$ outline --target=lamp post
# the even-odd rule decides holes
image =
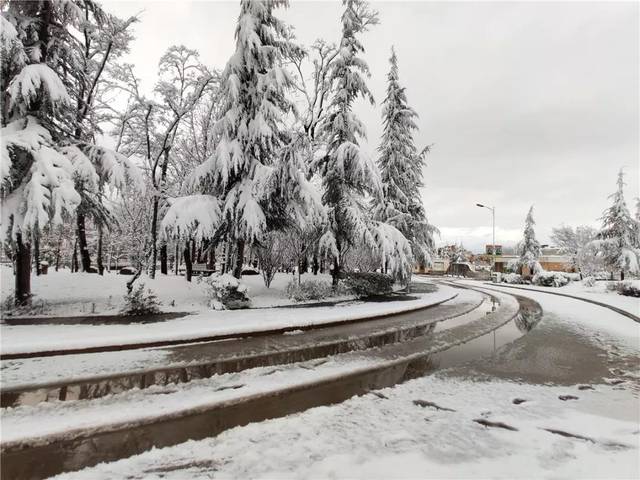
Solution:
[[[492,264],[491,273],[495,272],[496,249],[495,240],[495,207],[491,207],[483,205],[484,204],[477,203],[476,206],[489,209],[492,213]]]

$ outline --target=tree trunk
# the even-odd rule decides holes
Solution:
[[[22,238],[22,234],[18,233],[16,238],[15,277],[15,304],[19,306],[28,305],[31,300],[31,284],[30,280],[31,266],[31,253],[29,243],[23,243]]]
[[[245,241],[243,240],[238,240],[236,246],[237,244],[237,250],[235,260],[235,265],[233,275],[235,278],[240,279],[242,275],[242,270],[244,257]]]
[[[157,222],[159,203],[159,199],[156,193],[153,200],[152,216],[151,227],[151,245],[152,249],[151,256],[151,263],[149,271],[149,277],[154,280],[155,276],[157,257]]]
[[[313,258],[313,274],[316,275],[317,275],[320,268],[320,267],[317,255],[314,255]]]
[[[332,275],[332,285],[337,286],[340,278],[341,272],[341,263],[339,255],[334,257],[333,264],[334,267],[331,273]],[[341,253],[341,243],[338,239],[336,242],[337,251]]]
[[[55,269],[56,273],[59,269],[59,266],[61,253],[61,249],[63,238],[63,230],[61,225],[60,230],[56,251]]]
[[[191,246],[191,261],[193,262],[196,257],[196,247],[195,240],[191,240],[190,242]]]
[[[207,269],[215,271],[215,264],[216,260],[215,255],[215,245],[212,241],[209,245],[208,258],[207,265]]]
[[[77,245],[78,241],[76,235],[76,239],[74,241],[72,256],[71,268],[72,272],[78,272],[79,268],[78,263],[77,249]]]
[[[624,270],[621,270],[621,281],[624,281]]]
[[[98,234],[97,257],[97,266],[99,275],[103,275],[104,271],[103,258],[103,231],[102,226],[98,226]]]
[[[185,277],[187,281],[191,282],[192,276],[192,268],[191,251],[189,243],[190,243],[188,240],[185,244],[184,252],[185,270]]]
[[[179,243],[180,242],[176,241],[174,255],[174,274],[177,276],[179,273],[180,258],[179,251]]]
[[[80,255],[82,270],[84,272],[89,272],[91,268],[91,260],[88,248],[86,235],[85,216],[83,213],[77,213],[76,220],[77,218],[77,230],[78,246],[80,251]]]
[[[40,276],[41,272],[40,263],[40,255],[39,240],[39,236],[40,235],[36,234],[34,240],[34,259],[36,274],[38,276]]]
[[[161,274],[167,275],[168,273],[168,255],[167,248],[168,248],[166,243],[163,243],[160,248],[160,264]]]
[[[340,274],[340,263],[338,257],[334,257],[334,259],[333,263],[334,267],[331,273],[332,275],[332,285],[337,287],[338,283]]]

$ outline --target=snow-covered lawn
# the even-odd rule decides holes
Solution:
[[[68,270],[62,270],[58,272],[51,271],[46,275],[32,276],[33,313],[38,316],[74,316],[111,315],[118,314],[123,305],[126,292],[126,283],[132,277],[107,272],[102,276],[96,274],[72,273]],[[136,281],[136,285],[142,283],[156,295],[161,303],[161,310],[168,312],[189,312],[210,310],[206,284],[195,277],[192,282],[188,282],[181,276],[158,274],[154,280],[145,275]],[[295,278],[292,274],[276,273],[270,288],[266,288],[261,275],[244,276],[241,281],[248,286],[248,293],[253,307],[257,308],[293,304],[294,302],[286,297],[285,288]],[[0,297],[3,302],[13,293],[14,278],[12,269],[3,264],[0,268]],[[330,275],[326,274],[315,275],[308,273],[301,276],[303,281],[309,279],[331,281]]]
[[[259,331],[306,326],[364,318],[378,315],[398,313],[424,307],[453,298],[459,293],[451,287],[441,286],[435,293],[415,294],[416,299],[373,303],[358,301],[342,303],[335,306],[327,306],[308,308],[283,308],[253,309],[230,311],[207,311],[172,320],[154,323],[120,325],[39,325],[1,326],[1,352],[7,354],[81,348],[144,343],[166,340],[188,340],[208,336],[253,333]]]

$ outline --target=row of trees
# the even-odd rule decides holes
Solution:
[[[377,163],[368,158],[358,145],[366,131],[352,109],[358,97],[374,102],[367,86],[368,68],[362,57],[361,35],[378,22],[378,16],[363,0],[344,0],[341,37],[337,45],[320,40],[307,49],[296,44],[291,29],[273,14],[287,1],[241,1],[236,37],[236,49],[223,71],[211,70],[201,63],[197,52],[183,46],[172,46],[159,61],[158,82],[149,96],[144,94],[133,66],[119,62],[129,47],[136,18],[121,20],[107,13],[94,0],[32,1],[11,0],[2,4],[2,228],[16,266],[16,303],[29,302],[32,254],[38,267],[41,247],[59,263],[65,254],[79,271],[93,272],[92,257],[97,259],[97,273],[104,271],[104,256],[123,256],[153,278],[158,262],[162,275],[182,260],[189,267],[196,256],[214,264],[216,251],[224,255],[223,268],[240,277],[247,250],[264,263],[275,237],[285,231],[300,263],[311,257],[330,259],[335,283],[349,257],[363,263],[375,264],[402,280],[408,280],[414,260],[429,263],[435,229],[428,223],[419,193],[426,150],[415,147],[416,113],[411,109],[399,81],[397,56],[392,52],[387,92],[383,105],[384,132]]]
[[[570,257],[574,268],[583,274],[591,275],[606,269],[612,274],[618,272],[623,281],[627,273],[637,275],[640,271],[640,199],[637,199],[635,217],[631,215],[624,196],[624,174],[622,169],[618,175],[616,192],[609,196],[612,202],[611,206],[605,210],[601,218],[602,224],[600,230],[587,226],[579,226],[575,228],[563,225],[552,230],[551,240],[562,252]],[[533,213],[533,207],[531,207],[526,218],[523,240],[518,247],[520,254],[518,266],[527,266],[532,272],[540,268],[538,261],[541,254],[541,247],[535,235]]]

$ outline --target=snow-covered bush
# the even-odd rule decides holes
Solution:
[[[362,272],[351,272],[346,274],[342,281],[349,292],[360,297],[364,297],[374,295],[382,295],[391,293],[394,282],[393,277],[384,273]]]
[[[250,304],[250,300],[247,294],[247,287],[234,277],[228,274],[212,276],[205,281],[208,286],[213,308],[218,309],[230,309],[228,310],[249,308]]]
[[[620,287],[619,285],[618,293],[622,295],[636,297],[640,297],[640,281],[625,281],[620,283]]]
[[[323,299],[331,296],[333,290],[330,282],[318,280],[309,280],[298,283],[298,281],[294,280],[287,285],[286,290],[287,297],[298,302],[302,301],[317,300]]]
[[[580,281],[581,279],[580,273],[566,272],[562,272],[564,276],[566,276],[569,280],[571,282]]]
[[[592,276],[586,276],[582,281],[582,285],[589,288],[595,286],[596,278]]]
[[[516,273],[506,273],[501,276],[501,281],[502,283],[513,284],[524,284],[525,282],[521,275]]]
[[[631,281],[611,282],[607,284],[607,289],[612,291],[616,291],[620,295],[636,297],[640,297],[640,281]]]
[[[145,292],[144,283],[142,283],[131,290],[131,292],[124,296],[125,302],[120,312],[122,314],[135,316],[156,314],[160,312],[159,306],[160,304],[155,294],[149,289]]]
[[[563,272],[559,272],[539,271],[533,276],[532,283],[539,286],[560,287],[567,285],[570,281],[569,276]]]

